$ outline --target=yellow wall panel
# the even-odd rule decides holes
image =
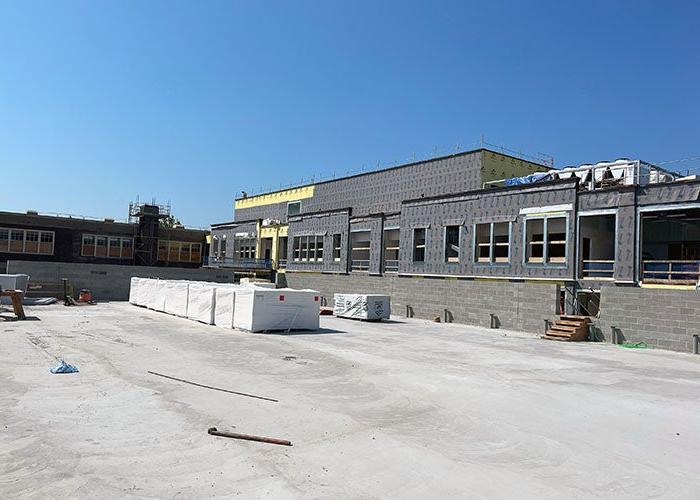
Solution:
[[[314,192],[314,185],[302,187],[271,193],[254,196],[238,199],[235,202],[235,209],[242,209],[298,200],[309,198],[313,196]]]

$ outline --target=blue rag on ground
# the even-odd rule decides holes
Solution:
[[[75,373],[79,371],[77,367],[73,365],[67,363],[62,359],[60,364],[52,368],[50,368],[50,372],[54,374]]]

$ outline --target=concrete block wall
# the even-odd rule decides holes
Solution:
[[[82,287],[91,290],[93,298],[97,300],[128,300],[131,277],[149,277],[167,279],[195,280],[228,283],[234,282],[234,274],[233,270],[199,268],[195,269],[120,265],[70,263],[23,261],[7,261],[7,272],[11,274],[27,274],[31,277],[29,281],[58,282],[63,278],[67,278],[72,285],[76,295]]]
[[[333,293],[374,293],[391,295],[392,313],[401,316],[406,315],[406,306],[411,307],[414,317],[428,319],[438,316],[444,321],[445,308],[454,322],[489,327],[491,313],[495,314],[501,328],[540,333],[544,330],[544,319],[555,320],[558,287],[552,284],[518,283],[503,281],[487,281],[389,276],[374,276],[363,274],[336,275],[330,274],[286,272],[285,276],[287,285],[294,288],[311,288],[319,291],[329,305],[333,304]]]
[[[611,327],[616,327],[621,334],[624,341],[633,342],[643,341],[653,347],[661,348],[684,352],[692,352],[693,334],[700,334],[700,291],[640,288],[636,287],[602,287],[601,293],[600,317],[596,321],[599,340],[611,341],[612,333]]]

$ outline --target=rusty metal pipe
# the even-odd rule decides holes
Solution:
[[[208,434],[223,437],[245,440],[267,443],[272,444],[288,446],[292,446],[291,442],[287,440],[243,434],[226,432],[222,431],[218,431],[216,427],[212,427],[208,429]]]

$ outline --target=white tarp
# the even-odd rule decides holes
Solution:
[[[303,330],[316,330],[319,326],[320,297],[319,292],[311,290],[276,289],[248,286],[236,290],[234,306],[234,327],[254,332],[266,331]]]
[[[145,305],[146,297],[144,293],[145,289],[147,285],[147,280],[143,278],[136,277],[132,277],[131,280],[129,298],[129,302],[135,305],[141,306]]]
[[[187,318],[207,324],[214,324],[215,300],[215,296],[217,285],[213,283],[195,282],[191,282],[189,288],[188,310],[187,314]]]
[[[236,292],[240,287],[217,287],[215,291],[214,325],[229,328],[233,328],[234,309]]]
[[[339,317],[368,320],[374,320],[389,319],[390,315],[390,297],[386,295],[366,294],[334,294],[334,315]]]
[[[174,315],[185,317],[187,317],[188,297],[190,285],[188,281],[165,281],[164,279],[162,286],[162,292],[164,296],[163,312]]]

